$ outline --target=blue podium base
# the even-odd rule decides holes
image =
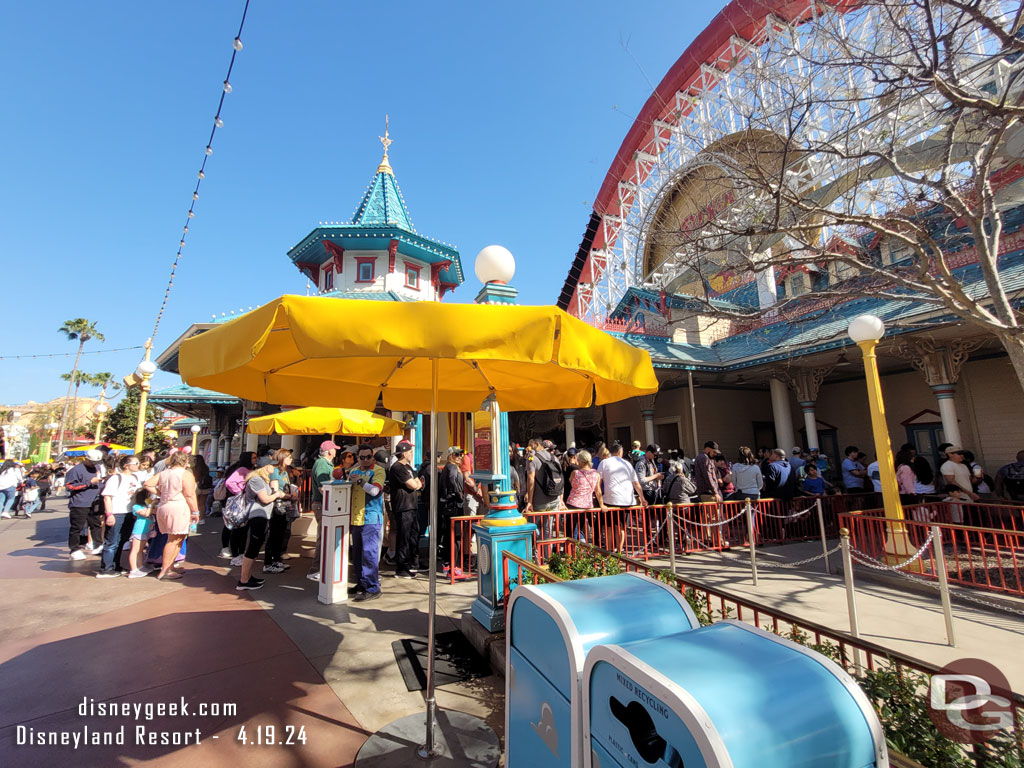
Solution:
[[[493,608],[486,603],[482,598],[478,596],[472,605],[471,612],[474,619],[491,633],[497,633],[503,631],[505,627],[505,620],[503,607]]]
[[[538,531],[533,523],[519,523],[512,525],[474,525],[473,530],[477,538],[478,592],[472,607],[472,616],[491,633],[504,630],[504,613],[502,603],[504,585],[503,554],[506,550],[524,560],[532,560],[532,536]],[[519,567],[510,563],[510,577],[519,582]]]

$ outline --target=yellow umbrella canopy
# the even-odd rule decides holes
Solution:
[[[649,355],[553,307],[404,302],[389,304],[365,300],[346,300],[343,323],[336,298],[283,296],[238,318],[182,343],[178,368],[186,383],[256,401],[302,405],[374,408],[380,395],[386,408],[398,410],[476,411],[484,398],[493,393],[503,411],[592,406],[657,392],[658,385]],[[432,366],[436,362],[437,379],[436,400],[432,401]]]
[[[324,434],[358,436],[399,436],[403,434],[404,424],[400,421],[365,410],[327,407],[307,407],[250,419],[247,428],[247,433],[261,435],[279,434],[290,435],[315,435]]]

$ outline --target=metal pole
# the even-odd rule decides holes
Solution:
[[[817,498],[815,502],[819,524],[819,528],[823,552],[824,565],[827,574],[831,574],[826,536],[821,499]]]
[[[852,561],[849,542],[850,536],[849,530],[845,528],[840,528],[840,541],[842,550],[844,579],[847,595],[848,610],[851,635],[856,638],[860,638],[853,576]],[[855,667],[860,668],[860,650],[854,650],[853,654]]]
[[[946,628],[947,644],[952,647],[956,647],[956,642],[948,580],[948,574],[943,552],[941,530],[939,525],[931,525],[933,540],[932,546],[935,558],[936,568]]]
[[[676,574],[676,554],[675,541],[674,506],[672,502],[668,502],[666,506],[667,514],[667,527],[669,543],[669,551],[670,567],[673,574]]]
[[[752,578],[752,582],[754,586],[758,586],[758,580],[756,562],[756,540],[755,531],[753,523],[753,513],[751,500],[748,498],[745,502],[745,512],[748,530],[749,553]]]
[[[694,443],[694,457],[701,449],[698,440],[698,433],[696,419],[696,412],[692,371],[687,371],[690,406],[691,424]]]
[[[437,757],[439,752],[436,746],[434,734],[436,706],[434,690],[434,672],[437,551],[436,547],[437,527],[438,485],[437,456],[437,418],[436,403],[438,387],[438,359],[431,359],[431,433],[429,461],[431,482],[429,504],[429,592],[428,615],[428,651],[426,685],[426,742],[417,749],[418,758],[428,760]]]

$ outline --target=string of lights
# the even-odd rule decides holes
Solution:
[[[232,52],[207,145],[206,145],[196,184],[192,193],[192,199],[186,218],[176,255],[173,261],[168,282],[163,297],[161,305],[156,317],[151,339],[155,339],[174,283],[175,273],[181,259],[189,229],[189,221],[194,218],[195,207],[199,197],[199,190],[205,175],[205,169],[208,161],[213,152],[213,144],[216,131],[224,125],[222,114],[225,98],[232,90],[230,78],[237,54],[243,47],[241,37],[245,22],[250,0],[246,0],[238,31],[232,43]]]
[[[75,352],[69,352],[65,353],[53,353],[35,354],[13,355],[6,355],[0,356],[0,360],[14,360],[46,358],[69,357],[79,353]],[[89,355],[102,354],[133,350],[143,349],[144,345],[139,345],[122,348],[92,350],[90,351],[84,350],[80,353],[83,355]]]

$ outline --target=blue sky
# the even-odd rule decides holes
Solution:
[[[479,287],[471,266],[484,245],[500,242],[515,254],[521,303],[554,303],[587,223],[590,207],[616,150],[652,88],[723,5],[702,0],[491,4],[464,2],[362,3],[320,0],[289,3],[252,0],[224,111],[184,254],[154,348],[158,354],[192,322],[265,302],[285,292],[305,293],[305,281],[284,254],[322,220],[349,220],[379,161],[385,112],[391,116],[392,165],[418,231],[459,247],[468,281],[447,300],[471,302]],[[47,2],[0,4],[0,66],[3,100],[0,128],[0,251],[5,279],[1,357],[75,350],[56,331],[65,319],[83,316],[98,322],[107,342],[92,349],[140,346],[150,333],[167,281],[245,0]],[[71,358],[0,361],[0,402],[42,401],[65,393],[59,374],[71,369]],[[133,351],[83,357],[85,371],[130,372],[142,355]],[[158,373],[155,387],[174,385],[178,377]]]

